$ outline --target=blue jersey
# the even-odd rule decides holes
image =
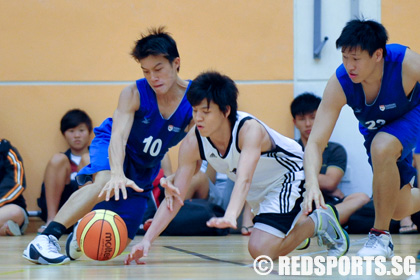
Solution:
[[[140,93],[140,109],[135,113],[133,125],[127,143],[126,154],[129,158],[144,168],[151,168],[156,166],[160,166],[161,161],[168,149],[176,145],[183,139],[186,134],[185,130],[192,118],[192,108],[187,99],[185,94],[177,109],[168,119],[163,118],[159,110],[155,94],[145,79],[141,79],[136,82],[138,90]],[[191,81],[187,89],[189,88]]]
[[[186,134],[185,130],[189,124],[192,118],[192,108],[187,99],[185,93],[177,108],[169,118],[163,118],[159,110],[155,94],[145,78],[136,81],[140,99],[140,108],[135,112],[133,124],[127,141],[124,162],[124,170],[126,177],[132,180],[140,187],[146,191],[152,188],[152,183],[159,171],[161,162],[168,149],[176,145],[183,139]],[[95,136],[90,147],[90,151],[91,163],[80,171],[77,179],[79,184],[83,184],[85,179],[82,175],[90,175],[102,170],[110,170],[108,155],[108,148],[110,140],[112,128],[112,118],[108,118],[98,127],[94,129]],[[191,83],[190,81],[186,90],[188,90]]]
[[[336,75],[342,87],[347,99],[347,103],[353,110],[356,117],[359,121],[359,124],[362,134],[367,134],[371,132],[378,131],[382,126],[402,117],[406,113],[420,105],[419,84],[418,82],[408,97],[405,94],[402,82],[402,64],[407,47],[396,44],[391,44],[386,46],[387,54],[384,60],[384,65],[382,82],[380,90],[376,99],[370,104],[366,103],[364,91],[361,83],[353,83],[349,77],[343,64],[338,67],[336,71]]]
[[[402,65],[407,47],[396,44],[386,45],[387,54],[384,60],[382,83],[376,99],[371,103],[367,105],[364,92],[361,83],[353,83],[349,77],[343,65],[337,69],[336,75],[342,87],[347,99],[347,103],[353,110],[356,117],[359,121],[359,129],[365,139],[364,145],[366,149],[369,163],[372,164],[371,154],[370,150],[373,139],[379,131],[387,133],[397,138],[402,145],[401,155],[397,162],[397,166],[400,174],[400,186],[402,187],[411,182],[416,170],[412,167],[412,151],[416,144],[417,139],[420,134],[420,103],[419,84],[417,81],[410,95],[406,96],[403,86],[402,79]]]

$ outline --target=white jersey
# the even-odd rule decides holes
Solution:
[[[220,155],[218,151],[211,142],[209,138],[201,137],[197,129],[196,134],[199,146],[201,158],[208,161],[217,172],[224,173],[232,180],[235,181],[241,151],[238,146],[238,139],[239,131],[246,120],[255,119],[263,125],[276,145],[274,149],[268,152],[262,153],[255,170],[248,195],[247,200],[256,215],[260,213],[260,203],[264,200],[276,200],[271,210],[271,206],[264,207],[264,212],[287,213],[291,211],[295,205],[296,200],[302,197],[303,189],[295,182],[304,180],[303,161],[303,154],[302,147],[294,140],[284,136],[275,131],[253,116],[247,113],[238,111],[237,118],[232,133],[229,145],[225,155]]]

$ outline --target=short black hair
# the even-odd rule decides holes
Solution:
[[[81,124],[85,123],[89,131],[89,134],[92,130],[92,123],[91,119],[88,114],[84,111],[79,109],[71,109],[62,117],[60,127],[61,132],[64,136],[65,131],[76,127]]]
[[[388,36],[385,27],[381,24],[377,22],[372,20],[367,20],[355,19],[350,21],[349,21],[343,29],[340,36],[336,41],[336,47],[345,50],[349,48],[351,50],[359,47],[363,50],[366,50],[371,57],[377,49],[383,49],[383,57],[386,57],[386,44],[388,40]]]
[[[291,113],[294,119],[296,118],[296,115],[304,115],[310,113],[311,113],[317,110],[321,101],[321,98],[312,93],[308,92],[304,92],[295,98],[292,102],[290,106],[291,110]]]
[[[205,98],[209,103],[212,101],[219,106],[220,110],[224,113],[228,111],[228,106],[230,106],[230,114],[228,118],[233,128],[237,118],[237,98],[239,93],[234,81],[227,76],[214,71],[208,71],[200,74],[193,80],[187,92],[187,98],[191,105],[195,106],[201,103]]]
[[[147,57],[151,55],[156,56],[163,55],[171,64],[175,58],[179,57],[177,46],[175,41],[168,32],[165,31],[166,27],[161,26],[157,28],[152,28],[148,29],[148,34],[141,34],[141,38],[137,41],[136,41],[131,53],[132,57],[137,61],[140,62],[140,60]],[[177,70],[179,71],[179,67]]]

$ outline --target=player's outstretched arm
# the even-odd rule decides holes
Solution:
[[[330,79],[324,91],[324,94],[321,102],[316,114],[314,124],[309,137],[308,142],[305,148],[304,161],[305,179],[306,181],[305,186],[306,190],[304,200],[302,206],[304,214],[309,215],[312,211],[312,204],[314,203],[316,208],[326,208],[326,206],[319,186],[318,177],[321,168],[322,160],[322,154],[329,140],[340,113],[341,109],[346,103],[346,98],[344,93],[335,74]]]
[[[236,173],[237,175],[229,203],[224,216],[219,218],[214,217],[207,222],[207,226],[219,228],[236,228],[237,224],[236,221],[242,210],[246,200],[246,197],[250,188],[254,173],[262,152],[267,151],[272,149],[272,144],[271,139],[266,130],[260,123],[255,120],[247,120],[240,130],[238,142],[241,152]]]
[[[124,199],[128,198],[127,197],[126,187],[130,187],[136,191],[141,192],[144,190],[140,188],[132,181],[127,178],[126,177],[123,170],[123,164],[125,156],[125,147],[133,124],[135,111],[139,109],[140,103],[139,93],[135,84],[133,84],[125,88],[124,88],[120,95],[118,106],[113,115],[113,121],[111,137],[109,148],[109,161],[111,169],[111,178],[104,187],[99,195],[99,197],[105,194],[105,198],[107,202],[114,194],[115,196],[115,200],[119,200],[120,194],[120,189]]]
[[[200,159],[200,156],[197,141],[194,133],[190,131],[182,142],[180,148],[178,157],[179,159],[178,164],[178,168],[175,174],[174,181],[175,186],[180,191],[181,202],[177,200],[173,200],[173,212],[168,208],[166,199],[162,201],[154,217],[151,225],[141,242],[133,247],[130,254],[125,258],[125,264],[128,264],[133,261],[140,264],[139,260],[141,257],[146,256],[152,243],[159,236],[172,220],[178,212],[182,205],[183,198],[185,197],[196,169],[197,163]]]
[[[407,95],[411,93],[414,87],[417,82],[420,82],[420,54],[417,53],[408,48],[407,48],[403,63],[403,84],[404,90],[406,94]]]

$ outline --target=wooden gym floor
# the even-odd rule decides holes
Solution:
[[[132,245],[138,242],[143,236],[137,236],[121,256],[106,262],[93,261],[84,256],[80,259],[69,264],[49,266],[32,264],[20,256],[28,243],[35,237],[35,232],[19,237],[0,237],[0,279],[58,279],[62,280],[73,279],[211,279],[339,279],[408,279],[407,275],[397,276],[388,276],[370,275],[354,276],[350,275],[344,276],[340,275],[337,269],[333,269],[332,276],[278,276],[278,263],[274,262],[274,270],[268,276],[260,276],[253,270],[253,261],[247,250],[248,237],[237,234],[220,237],[159,237],[153,246],[148,257],[144,259],[145,265],[134,265],[126,266],[122,264],[125,256],[131,249]],[[393,239],[395,247],[395,255],[403,257],[408,256],[416,257],[420,247],[420,235],[402,235],[394,234]],[[315,237],[307,250],[291,252],[290,256],[308,256],[327,255],[323,247],[318,247]],[[366,235],[350,235],[351,245],[348,256],[354,256],[366,239]],[[66,235],[59,241],[64,251]],[[388,260],[385,264],[388,270],[392,268],[392,263]],[[420,265],[416,264],[415,272],[420,269]]]

